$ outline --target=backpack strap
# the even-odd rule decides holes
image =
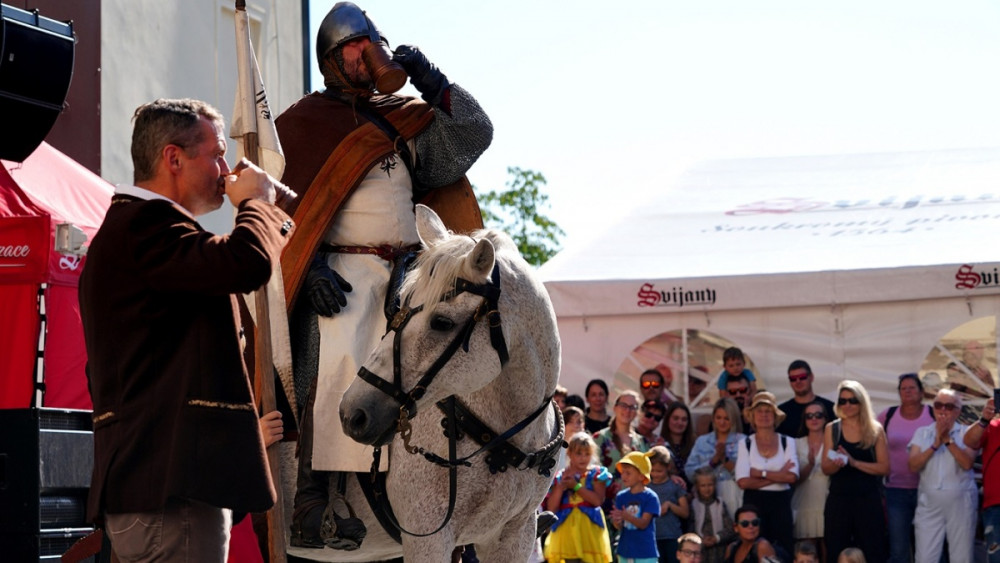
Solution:
[[[841,421],[842,420],[838,419],[833,422],[831,429],[832,429],[833,446],[835,449],[841,438]]]
[[[898,406],[893,406],[889,407],[888,412],[887,410],[885,421],[883,426],[887,433],[889,422],[897,411]]]

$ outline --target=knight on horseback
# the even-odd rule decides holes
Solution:
[[[339,2],[326,15],[317,35],[317,57],[327,90],[306,95],[278,117],[275,124],[287,158],[283,182],[301,195],[285,207],[300,226],[281,259],[289,305],[297,401],[301,406],[298,472],[290,544],[300,547],[355,549],[366,534],[361,520],[333,510],[336,529],[320,533],[332,486],[342,484],[345,472],[368,472],[374,448],[351,440],[342,431],[338,410],[342,397],[368,355],[376,347],[397,307],[392,283],[398,283],[419,242],[413,203],[435,198],[439,212],[452,218],[450,229],[465,232],[482,225],[479,212],[464,175],[492,141],[492,123],[471,94],[449,81],[416,46],[400,45],[390,55],[387,41],[364,11],[350,2]],[[424,101],[394,95],[407,76]]]

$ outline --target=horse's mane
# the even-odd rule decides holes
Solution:
[[[489,275],[476,277],[465,266],[465,259],[479,241],[485,238],[493,244],[498,262],[509,261],[511,256],[519,256],[517,248],[509,236],[502,232],[490,229],[480,229],[468,235],[451,235],[445,240],[425,249],[415,262],[414,267],[406,277],[400,289],[401,301],[415,306],[421,304],[428,306],[450,298],[456,279],[460,277],[474,283],[485,283],[489,281]]]

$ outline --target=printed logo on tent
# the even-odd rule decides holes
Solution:
[[[955,275],[956,282],[955,289],[983,289],[1000,287],[1000,268],[994,266],[991,270],[987,269],[975,270],[973,265],[965,264],[958,269]]]
[[[694,290],[687,290],[682,287],[673,287],[670,291],[654,289],[654,284],[647,282],[640,287],[637,293],[639,307],[681,307],[693,305],[714,305],[716,301],[716,290],[709,288]]]
[[[978,196],[967,196],[959,194],[950,194],[945,196],[933,196],[927,197],[920,195],[902,197],[892,196],[885,197],[879,200],[869,199],[824,201],[807,198],[783,197],[743,204],[725,212],[726,215],[733,216],[768,214],[780,214],[828,211],[896,209],[903,210],[929,206],[956,205],[975,203],[996,203],[1000,197],[993,194],[982,194]]]
[[[30,253],[30,246],[27,244],[10,244],[6,245],[0,245],[0,258],[24,259],[28,257]],[[24,264],[13,264],[12,265],[20,266]]]
[[[76,271],[81,263],[81,257],[74,255],[65,254],[60,257],[59,262],[59,267],[64,270]]]

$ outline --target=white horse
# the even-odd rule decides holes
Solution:
[[[425,249],[406,278],[400,292],[403,308],[344,396],[339,410],[345,432],[360,443],[387,446],[390,464],[383,491],[402,534],[402,548],[378,524],[355,479],[350,480],[346,496],[369,530],[359,551],[289,549],[293,555],[327,561],[371,561],[403,556],[406,562],[448,562],[455,547],[474,543],[478,557],[485,562],[524,562],[531,555],[536,535],[536,511],[551,483],[550,471],[563,441],[561,417],[551,401],[560,369],[560,345],[554,314],[547,293],[508,236],[493,230],[478,231],[469,236],[451,234],[431,209],[417,205],[417,230]],[[479,419],[488,429],[469,425],[469,419]]]

